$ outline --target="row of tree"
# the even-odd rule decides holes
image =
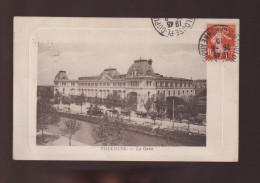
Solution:
[[[81,108],[81,114],[82,112],[82,108],[85,102],[87,102],[92,104],[94,104],[90,106],[89,110],[96,111],[94,110],[99,110],[99,105],[105,105],[107,108],[112,110],[113,112],[117,106],[118,107],[119,107],[125,111],[129,114],[129,119],[130,121],[131,112],[135,110],[136,110],[136,101],[134,97],[128,96],[126,98],[122,99],[119,95],[115,94],[111,94],[109,95],[104,99],[103,100],[97,97],[86,97],[83,92],[78,96],[76,96],[73,98],[66,97],[61,95],[57,90],[54,96],[54,103],[58,105],[58,109],[61,102],[64,104],[70,105],[71,103],[75,103],[75,104],[80,106]]]
[[[193,123],[194,121],[201,122],[197,119],[198,111],[197,103],[195,98],[191,97],[186,100],[178,97],[173,97],[169,100],[166,100],[166,97],[162,94],[157,94],[159,95],[149,97],[144,104],[144,107],[146,111],[146,115],[144,116],[149,116],[153,119],[155,124],[156,119],[163,119],[167,117],[173,120],[173,111],[172,100],[174,100],[174,119],[181,121],[181,120],[186,119]],[[131,112],[136,110],[137,102],[136,98],[129,95],[122,99],[119,95],[113,94],[108,95],[105,99],[101,99],[97,97],[86,97],[83,92],[78,96],[71,98],[62,96],[59,92],[56,92],[54,99],[55,103],[58,104],[62,101],[63,104],[69,104],[74,103],[81,106],[81,114],[82,112],[82,107],[86,101],[87,102],[91,103],[95,106],[95,110],[99,108],[99,105],[103,105],[110,109],[114,111],[116,107],[121,108],[123,113],[129,115],[129,122],[131,119]]]

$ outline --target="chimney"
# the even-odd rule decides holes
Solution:
[[[153,61],[151,59],[150,58],[148,61],[148,62],[151,66]]]

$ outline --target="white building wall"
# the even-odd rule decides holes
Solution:
[[[100,98],[106,98],[110,94],[111,94],[115,91],[123,98],[127,96],[131,92],[137,92],[137,103],[138,101],[137,110],[140,111],[145,111],[144,105],[148,98],[149,97],[156,96],[157,93],[165,93],[165,97],[169,97],[173,96],[185,98],[195,95],[195,89],[193,85],[189,86],[185,84],[181,88],[180,84],[171,87],[161,86],[156,87],[156,81],[149,79],[136,80],[138,84],[133,86],[130,85],[131,82],[126,80],[119,82],[124,82],[127,84],[124,86],[113,86],[113,82],[111,82],[110,86],[105,86],[98,84],[98,86],[89,86],[87,85],[81,86],[74,80],[73,82],[69,80],[67,81],[59,81],[58,84],[54,86],[54,93],[57,89],[62,95],[66,96],[75,95],[79,95],[83,92],[85,96],[90,97],[94,97],[96,96]]]

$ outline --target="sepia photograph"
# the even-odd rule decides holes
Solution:
[[[50,146],[118,146],[206,146],[206,108],[207,92],[206,63],[202,62],[197,54],[196,45],[188,44],[174,44],[168,45],[149,42],[141,44],[129,43],[125,40],[124,44],[113,44],[109,45],[107,40],[112,39],[116,35],[106,33],[102,38],[105,44],[72,44],[38,43],[38,72],[37,95],[37,145]],[[136,34],[133,30],[132,34]]]

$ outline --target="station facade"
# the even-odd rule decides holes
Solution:
[[[153,60],[138,59],[140,60],[135,60],[133,64],[129,68],[127,74],[121,74],[114,68],[109,68],[105,69],[100,75],[94,76],[79,77],[77,80],[70,80],[67,75],[65,71],[59,71],[55,77],[54,82],[54,92],[59,91],[62,95],[71,97],[83,94],[87,97],[97,97],[102,99],[106,98],[110,94],[116,94],[123,98],[129,95],[136,97],[137,103],[137,111],[145,111],[144,105],[148,97],[154,97],[158,94],[162,94],[166,97],[176,97],[187,98],[195,95],[195,87],[192,80],[183,78],[171,77],[166,77],[154,72],[152,65]]]

